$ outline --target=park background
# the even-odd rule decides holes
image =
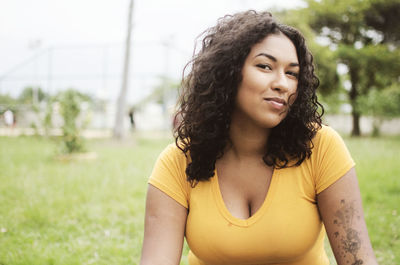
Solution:
[[[144,203],[147,179],[158,153],[172,140],[173,113],[183,68],[192,55],[196,37],[223,15],[248,9],[269,10],[283,21],[302,30],[314,55],[321,84],[319,96],[326,109],[325,122],[341,132],[356,162],[366,218],[372,243],[380,264],[400,264],[400,170],[398,166],[400,159],[400,6],[400,0],[360,0],[280,1],[235,0],[229,1],[135,0],[131,10],[129,0],[113,1],[83,1],[17,0],[0,2],[0,145],[0,264],[138,264],[143,231]],[[13,122],[8,125],[5,118],[7,110],[13,112]]]

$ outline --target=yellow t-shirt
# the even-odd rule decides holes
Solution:
[[[316,195],[331,185],[353,167],[354,163],[341,137],[331,127],[323,126],[313,140],[314,146],[311,157],[303,162],[300,166],[274,170],[266,198],[259,210],[252,216],[245,220],[232,216],[225,205],[219,188],[217,171],[209,181],[199,182],[193,189],[186,180],[185,170],[187,165],[187,160],[183,153],[173,144],[169,145],[161,154],[156,163],[150,178],[149,183],[164,192],[189,210],[188,214],[185,234],[190,250],[188,258],[190,265],[238,264],[243,265],[281,264],[290,265],[324,265],[329,264],[323,245],[325,233],[316,202]]]

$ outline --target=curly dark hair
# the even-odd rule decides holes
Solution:
[[[290,39],[296,48],[300,68],[297,91],[297,98],[291,106],[286,118],[278,125],[271,130],[263,159],[266,165],[279,169],[291,166],[298,166],[310,155],[313,147],[312,140],[321,125],[321,117],[324,111],[322,105],[317,101],[316,90],[319,85],[319,80],[314,73],[313,57],[306,46],[304,38],[299,31],[289,26],[276,22],[269,12],[258,12],[252,10],[231,15],[219,19],[217,25],[206,30],[199,36],[203,36],[201,50],[194,54],[192,59],[186,66],[183,72],[182,88],[175,119],[181,121],[174,130],[176,144],[186,155],[190,155],[191,160],[186,169],[187,179],[193,186],[199,181],[207,180],[214,176],[215,164],[217,160],[223,156],[225,147],[230,143],[229,134],[232,113],[235,106],[237,91],[242,79],[242,68],[251,48],[269,35],[282,33]],[[190,69],[189,75],[185,76],[186,69]]]

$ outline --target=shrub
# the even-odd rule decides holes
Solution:
[[[83,101],[83,98],[81,94],[74,90],[70,89],[63,92],[59,95],[60,110],[64,123],[62,127],[62,139],[63,145],[62,152],[67,153],[81,152],[85,150],[84,146],[84,142],[80,134],[80,129],[77,124],[77,120],[81,110],[80,106]]]

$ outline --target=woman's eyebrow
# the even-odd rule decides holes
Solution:
[[[262,56],[266,57],[272,60],[272,61],[277,62],[277,59],[273,56],[269,54],[265,53],[260,53],[254,57]],[[295,63],[293,62],[289,64],[289,66],[294,67],[299,67],[299,63]]]
[[[273,56],[269,54],[265,53],[260,53],[254,57],[262,56],[266,57],[270,59],[275,62],[277,62],[277,59]]]

